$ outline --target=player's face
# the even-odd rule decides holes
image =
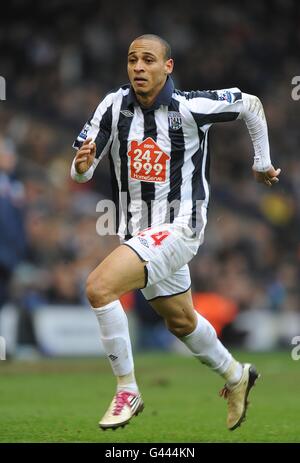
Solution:
[[[164,48],[159,41],[153,40],[139,39],[141,40],[135,40],[130,46],[128,53],[128,75],[132,86],[137,96],[151,97],[155,98],[162,88],[166,80],[167,75],[171,74],[173,67],[173,60],[171,59],[166,60],[164,53]]]

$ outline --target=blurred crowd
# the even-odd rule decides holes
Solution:
[[[211,195],[205,243],[190,265],[194,291],[217,292],[235,302],[241,312],[260,311],[277,314],[300,315],[300,155],[300,100],[294,101],[291,96],[293,76],[300,74],[300,3],[292,0],[280,0],[242,3],[231,0],[161,2],[157,0],[133,2],[88,0],[83,1],[55,0],[48,2],[11,0],[9,9],[2,16],[0,35],[1,74],[6,80],[7,90],[6,101],[0,101],[0,164],[1,226],[0,266],[2,303],[7,297],[29,313],[44,303],[85,304],[84,283],[88,272],[119,243],[116,237],[99,237],[96,232],[96,202],[111,195],[108,159],[102,160],[92,181],[82,186],[71,181],[69,173],[73,155],[72,142],[103,96],[110,90],[127,82],[126,67],[127,48],[132,39],[143,33],[157,33],[170,42],[175,60],[174,82],[180,90],[226,88],[236,86],[245,92],[257,95],[263,102],[268,123],[273,166],[282,168],[280,183],[271,189],[255,183],[251,171],[253,149],[246,129],[242,122],[215,125],[211,130]]]

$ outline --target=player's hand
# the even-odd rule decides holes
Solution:
[[[81,147],[78,151],[75,158],[75,168],[77,172],[77,173],[82,174],[84,173],[89,169],[93,162],[96,154],[96,145],[93,141],[92,143],[92,138],[88,138],[88,139],[84,141]]]
[[[270,187],[274,184],[279,182],[279,181],[278,177],[281,171],[281,169],[280,168],[276,169],[272,166],[265,172],[259,172],[254,169],[252,169],[253,171],[254,177],[257,182],[262,183]]]

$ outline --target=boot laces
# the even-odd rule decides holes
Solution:
[[[219,396],[225,398],[223,399],[227,399],[228,398],[229,390],[227,386],[225,385],[219,392]]]
[[[132,393],[124,391],[121,391],[116,394],[115,403],[113,411],[113,415],[119,415],[123,409],[123,407],[127,404],[130,408],[129,397],[133,395]]]

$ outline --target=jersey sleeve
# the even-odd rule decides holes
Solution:
[[[242,93],[239,88],[236,87],[228,89],[200,91],[184,92],[186,103],[194,118],[198,126],[210,125],[216,122],[223,122],[235,120],[238,118],[243,108],[242,97]]]
[[[91,138],[95,142],[96,146],[96,158],[100,160],[108,151],[110,146],[110,142],[112,137],[112,116],[113,94],[108,94],[104,99],[98,106],[92,117],[88,120],[73,143],[73,148],[78,149],[80,148],[82,144],[86,139]]]
[[[245,93],[243,93],[243,109],[238,117],[243,120],[244,120],[253,144],[254,152],[255,153],[253,167],[257,172],[265,172],[272,166],[270,154],[270,150],[268,134],[268,128],[263,106],[260,100],[257,96]]]
[[[212,123],[231,121],[240,119],[245,122],[253,144],[254,152],[254,160],[253,167],[255,170],[263,172],[268,170],[271,166],[270,152],[267,125],[263,107],[259,99],[255,96],[242,92],[238,87],[228,89],[205,91],[185,92],[185,96],[190,110],[197,125],[203,130],[207,130]]]

